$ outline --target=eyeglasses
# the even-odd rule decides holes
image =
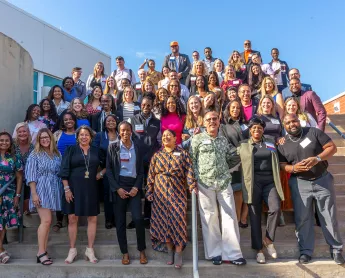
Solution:
[[[171,87],[178,87],[178,85],[168,85]]]
[[[218,119],[218,117],[212,117],[204,120],[209,123],[213,121],[214,122],[216,122]]]
[[[250,45],[252,43],[244,43],[244,45]]]
[[[50,139],[50,137],[48,136],[43,136],[45,137],[40,137],[40,140]]]

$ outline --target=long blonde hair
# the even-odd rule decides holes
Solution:
[[[93,74],[93,75],[96,79],[97,75],[97,65],[101,64],[103,68],[101,72],[101,76],[104,76],[105,75],[104,70],[104,66],[103,62],[97,62],[94,67]]]
[[[273,97],[272,97],[268,94],[264,95],[263,96],[260,100],[258,107],[257,114],[259,115],[263,115],[262,103],[265,98],[266,100],[266,98],[270,100],[272,104],[271,115],[275,117],[277,117],[276,109],[275,107],[275,103]]]
[[[241,55],[240,54],[237,50],[234,50],[230,56],[228,60],[228,64],[234,67],[235,71],[237,71],[241,70],[241,68],[244,64],[244,62]],[[233,59],[233,54],[236,54],[234,53],[238,53],[239,57],[237,61],[236,63]]]
[[[59,157],[61,156],[61,155],[57,148],[56,144],[55,139],[51,131],[47,128],[44,128],[40,129],[37,135],[37,137],[35,145],[34,152],[38,153],[41,152],[45,152],[45,151],[41,145],[40,142],[40,138],[43,132],[47,133],[50,138],[50,153],[52,156],[55,155]]]
[[[199,126],[199,127],[203,125],[204,112],[203,105],[200,98],[199,97],[194,95],[190,97],[187,103],[187,113],[185,123],[185,128],[189,129],[191,128],[195,128]],[[200,108],[198,117],[196,123],[193,118],[193,114],[189,106],[190,102],[194,99],[195,99],[199,102]]]
[[[112,76],[108,76],[106,80],[106,83],[105,88],[103,92],[103,94],[108,94],[110,91],[110,89],[114,89],[115,96],[116,94],[117,96],[118,89],[116,81],[114,77]],[[108,84],[108,80],[111,79],[113,79],[114,83],[114,88],[110,88]]]
[[[24,127],[27,129],[28,135],[28,144],[31,144],[32,142],[32,138],[30,130],[28,124],[24,122],[22,122],[18,123],[15,127],[15,137],[13,137],[15,145],[19,145],[18,132],[19,128]]]
[[[274,97],[279,92],[275,81],[272,77],[268,76],[267,76],[262,80],[261,87],[260,91],[262,95],[267,95],[265,94],[272,96],[270,97]],[[266,80],[267,80],[271,81],[274,86],[273,93],[271,94],[270,95],[267,91],[266,93],[265,84]]]
[[[287,103],[292,100],[293,101],[296,103],[297,107],[296,115],[297,115],[300,120],[303,120],[309,123],[309,119],[307,114],[304,112],[302,112],[299,101],[298,100],[296,97],[289,97],[285,100],[284,107],[284,114],[287,115]]]
[[[225,75],[224,78],[224,82],[227,82],[229,79],[229,77],[227,73],[228,69],[232,68],[234,72],[234,74],[233,78],[236,79],[236,75],[235,68],[231,65],[227,65],[224,70]]]

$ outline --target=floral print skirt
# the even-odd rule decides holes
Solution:
[[[15,208],[14,205],[14,198],[16,194],[16,188],[15,184],[11,184],[6,190],[0,198],[0,230],[3,230],[5,228],[18,227],[20,223],[21,220],[19,207]]]

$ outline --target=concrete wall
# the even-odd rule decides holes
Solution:
[[[25,117],[25,112],[27,108],[33,101],[33,95],[32,91],[33,85],[33,61],[29,53],[15,41],[2,33],[0,33],[0,108],[0,130],[3,131],[4,129],[12,134],[14,128],[17,123],[23,121]]]
[[[4,0],[0,0],[0,31],[17,41],[23,47],[29,52],[33,59],[34,63],[34,69],[61,78],[71,75],[71,69],[76,66],[82,67],[83,71],[82,80],[86,81],[88,75],[92,73],[94,66],[98,61],[102,61],[105,67],[105,71],[109,76],[111,68],[111,57],[79,40],[39,19],[11,4]]]
[[[340,114],[345,114],[345,92],[338,97],[336,97],[328,101],[324,102],[324,105],[327,112],[327,115]]]

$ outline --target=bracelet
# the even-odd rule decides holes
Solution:
[[[20,198],[21,196],[21,194],[15,194],[17,195],[15,196]]]
[[[64,191],[66,192],[65,193],[72,191],[69,189]]]
[[[103,173],[101,172],[99,173],[101,177],[103,177]]]
[[[70,186],[65,186],[64,189],[65,190],[70,188]]]
[[[136,190],[137,192],[138,190],[138,188],[134,187],[132,189]]]

